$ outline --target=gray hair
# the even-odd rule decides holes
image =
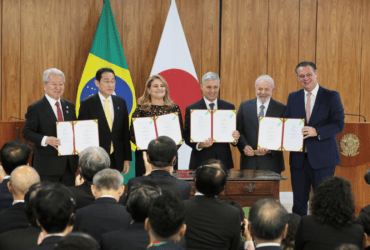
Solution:
[[[101,147],[89,147],[84,150],[81,153],[79,157],[79,162],[78,162],[81,167],[82,171],[82,177],[86,180],[90,182],[92,182],[94,175],[98,172],[102,170],[110,167],[111,161],[110,163],[110,158],[107,152]]]
[[[108,190],[112,189],[117,190],[123,185],[124,178],[123,177],[119,171],[114,169],[104,169],[95,174],[93,178],[93,184],[97,189],[99,191],[104,190]]]
[[[255,82],[255,86],[258,86],[256,85],[260,82],[258,81],[264,80],[268,80],[274,89],[274,80],[268,75],[262,75],[258,77]]]
[[[220,83],[220,79],[218,75],[216,73],[212,72],[207,72],[204,76],[203,74],[202,80],[202,84],[205,84],[206,81],[213,80],[217,80],[219,85]]]
[[[43,82],[46,84],[48,81],[49,76],[52,74],[54,74],[62,76],[64,84],[65,82],[65,77],[64,73],[60,70],[55,68],[51,68],[46,70],[45,70],[43,74]]]

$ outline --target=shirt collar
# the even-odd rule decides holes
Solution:
[[[51,233],[53,234],[48,234],[43,238],[45,238],[53,236],[57,236],[64,237],[65,235],[66,234],[57,233]]]
[[[271,99],[271,97],[269,97],[263,104],[257,96],[256,100],[257,98],[257,109],[259,109],[262,104],[265,106],[265,110],[267,110],[268,107]]]
[[[206,195],[202,193],[197,191],[198,192],[195,192],[194,196],[204,196]],[[216,196],[215,196],[216,198],[218,197]]]
[[[257,245],[256,244],[256,249],[260,247],[273,246],[280,246],[280,244],[279,243],[275,243],[271,242],[269,243],[261,243]]]
[[[99,90],[98,94],[100,98],[101,102],[104,102],[105,99],[108,99],[108,101],[112,101],[112,97],[110,96],[107,98],[104,97],[100,92]]]
[[[115,198],[113,196],[109,195],[102,195],[102,196],[98,198]]]
[[[58,100],[56,100],[46,94],[45,95],[45,96],[49,102],[52,107],[54,107],[56,102],[60,102],[58,103],[61,104],[60,99],[59,97]]]
[[[14,200],[12,204],[13,205],[19,203],[24,203],[24,200]]]
[[[6,175],[3,179],[5,180],[6,179],[10,179],[10,175]]]
[[[315,88],[311,91],[312,95],[316,97],[319,89],[319,84],[317,84]],[[308,92],[304,89],[305,96],[308,96],[306,95],[310,92]]]
[[[211,102],[207,99],[204,97],[203,98],[206,104],[207,110],[208,108],[210,103],[214,103],[215,105],[215,109],[218,108],[217,101],[218,101],[217,97],[213,102]]]

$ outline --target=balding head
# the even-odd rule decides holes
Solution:
[[[12,194],[14,198],[14,200],[23,200],[26,193],[31,185],[35,184],[40,182],[40,178],[37,172],[33,167],[27,166],[19,166],[13,170],[11,174],[9,183],[8,184],[9,190]]]

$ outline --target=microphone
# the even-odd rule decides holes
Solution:
[[[363,121],[366,122],[366,118],[362,115],[354,114],[345,114],[343,115],[347,115],[354,116],[361,117],[365,120]]]

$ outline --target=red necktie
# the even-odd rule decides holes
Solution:
[[[63,118],[59,102],[56,102],[55,104],[57,107],[57,117],[59,122],[62,122],[63,120]]]

